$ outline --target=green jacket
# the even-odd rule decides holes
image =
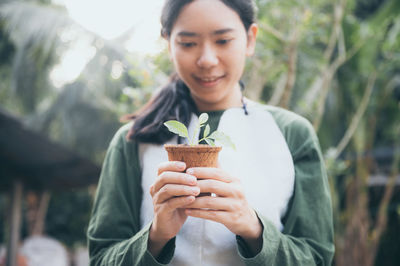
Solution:
[[[284,228],[282,233],[266,218],[258,214],[264,228],[263,233],[263,247],[257,255],[250,257],[249,249],[241,238],[237,237],[238,253],[246,265],[303,265],[307,266],[316,265],[331,265],[334,252],[332,212],[329,187],[323,159],[317,138],[311,125],[307,120],[291,112],[275,107],[268,106],[267,110],[272,114],[286,141],[292,155],[295,169],[295,183],[294,192],[283,220]],[[134,141],[127,141],[125,137],[130,126],[129,124],[122,127],[116,134],[111,142],[104,162],[88,230],[88,239],[90,258],[90,265],[147,265],[164,265],[169,263],[174,255],[175,239],[170,240],[156,260],[148,251],[147,246],[150,223],[140,230],[140,210],[142,197],[141,180],[141,171],[138,160],[138,143]],[[222,112],[213,112],[209,114],[212,129],[217,127]]]

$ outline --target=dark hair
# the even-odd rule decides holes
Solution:
[[[162,27],[161,32],[161,36],[165,38],[169,38],[173,27],[180,13],[182,8],[189,3],[193,2],[195,0],[166,0],[162,11],[161,18],[161,23]],[[223,2],[227,6],[234,10],[239,16],[247,32],[253,22],[254,24],[256,13],[256,8],[253,0],[215,0]]]
[[[135,121],[127,136],[128,139],[133,139],[147,143],[156,143],[161,144],[166,142],[174,136],[163,124],[165,121],[173,119],[181,122],[188,126],[192,112],[197,112],[196,105],[191,97],[189,89],[183,81],[179,78],[177,74],[174,74],[167,85],[163,88],[142,108],[134,114],[126,116],[125,119],[134,119]],[[196,0],[166,0],[161,15],[161,26],[162,24],[161,34],[164,39],[169,39],[173,27],[183,7]],[[253,0],[215,0],[223,2],[227,6],[234,10],[239,16],[247,32],[251,25],[255,20],[255,6]]]
[[[127,136],[128,139],[135,139],[147,143],[157,143],[161,144],[172,138],[174,134],[170,132],[163,124],[165,121],[174,119],[183,123],[187,126],[190,121],[190,114],[197,111],[196,105],[190,95],[189,89],[183,81],[179,79],[177,74],[172,75],[168,84],[163,88],[145,105],[138,111],[135,114],[126,116],[125,119],[134,119],[135,121]]]

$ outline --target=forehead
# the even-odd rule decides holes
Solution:
[[[204,33],[214,32],[218,30],[227,28],[235,30],[245,31],[243,24],[238,14],[234,10],[227,6],[222,1],[216,0],[196,0],[183,7],[172,29],[171,35],[184,31],[194,32],[199,34]]]

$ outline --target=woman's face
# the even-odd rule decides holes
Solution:
[[[241,94],[238,82],[243,72],[246,56],[252,55],[254,51],[257,27],[254,23],[247,33],[238,14],[220,1],[210,0],[196,0],[183,7],[172,29],[169,41],[169,52],[177,72],[180,77],[190,89],[192,97],[200,111],[220,110],[241,105]]]

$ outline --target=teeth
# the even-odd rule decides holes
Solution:
[[[201,78],[202,81],[207,82],[211,82],[216,80],[219,78]]]

